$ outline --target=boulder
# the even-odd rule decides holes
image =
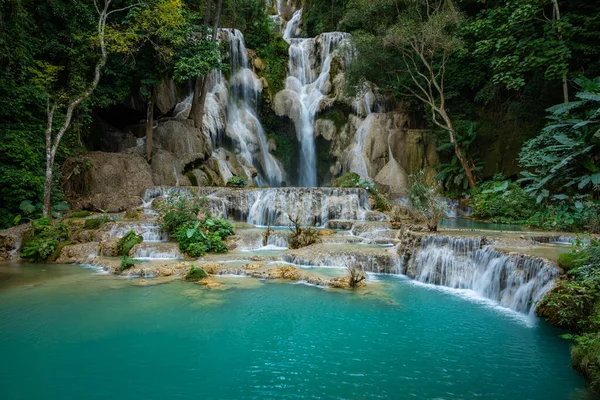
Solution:
[[[176,88],[174,82],[169,79],[161,82],[156,88],[156,97],[155,104],[161,114],[167,114],[175,107],[177,100]]]
[[[154,186],[151,168],[143,157],[131,154],[117,153],[89,152],[86,156],[92,166],[83,174],[74,174],[65,185],[65,191],[73,199],[73,209],[86,209],[97,211],[120,212],[142,204],[141,196],[146,188]]]
[[[91,242],[82,244],[68,245],[63,247],[60,255],[56,262],[61,264],[76,263],[86,263],[100,255],[100,243],[96,242]]]
[[[169,152],[177,159],[182,160],[187,156],[186,162],[188,163],[209,158],[212,152],[212,147],[210,137],[194,126],[193,120],[182,120],[170,119],[161,123],[154,129],[154,144]],[[189,155],[194,155],[193,159],[189,159]]]

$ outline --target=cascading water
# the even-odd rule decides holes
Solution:
[[[262,83],[249,68],[248,57],[243,35],[239,30],[226,30],[230,48],[231,67],[230,90],[228,109],[227,134],[236,144],[236,148],[244,159],[253,165],[259,166],[264,182],[271,186],[281,186],[283,181],[283,175],[280,167],[274,157],[270,154],[264,130],[257,116],[256,108],[259,94],[262,89]]]
[[[317,175],[314,124],[316,115],[319,110],[319,105],[328,89],[330,68],[334,52],[339,45],[350,38],[349,34],[340,32],[324,33],[315,39],[301,39],[295,38],[298,24],[301,18],[302,10],[298,10],[288,23],[284,37],[290,44],[289,53],[289,75],[286,81],[285,89],[296,93],[295,103],[296,110],[293,118],[296,130],[297,138],[300,144],[299,180],[300,186],[309,187],[317,187]],[[320,51],[320,63],[316,58]]]
[[[257,185],[281,186],[284,181],[284,175],[279,164],[269,151],[269,147],[263,127],[257,116],[257,105],[262,86],[261,82],[255,75],[249,67],[248,57],[243,35],[239,30],[227,29],[221,29],[219,37],[227,40],[229,44],[229,50],[231,74],[229,81],[225,83],[221,72],[215,71],[209,75],[209,89],[205,103],[203,121],[203,126],[209,133],[215,153],[212,155],[218,158],[221,174],[226,166],[228,171],[223,174],[230,177],[231,173],[229,168],[219,155],[218,149],[224,145],[225,136],[232,144],[233,152],[245,160],[247,164],[255,167],[259,173],[257,180]],[[175,110],[177,118],[187,118],[191,107],[192,94],[176,106]]]
[[[365,220],[369,214],[376,219],[384,219],[385,215],[370,211],[368,194],[364,189],[348,188],[274,188],[238,190],[225,188],[185,188],[155,187],[147,190],[144,195],[144,200],[148,205],[154,198],[176,194],[187,194],[205,198],[213,215],[261,226],[287,226],[290,222],[287,216],[298,217],[304,225],[320,226],[333,219],[354,220]]]
[[[420,282],[458,289],[470,289],[483,298],[490,299],[505,307],[521,313],[535,315],[535,305],[552,286],[559,273],[557,268],[542,259],[515,254],[508,255],[483,244],[481,238],[456,238],[439,236],[423,237],[418,251],[403,268],[404,273]]]

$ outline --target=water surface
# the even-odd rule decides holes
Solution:
[[[519,399],[584,399],[584,381],[569,368],[568,344],[558,336],[561,332],[541,322],[530,328],[512,314],[457,296],[449,291],[433,289],[396,277],[378,276],[371,289],[350,293],[295,284],[264,282],[247,278],[222,278],[220,291],[180,281],[153,285],[162,281],[127,279],[106,275],[94,275],[94,271],[74,266],[23,266],[0,286],[0,394],[2,399],[259,399]]]

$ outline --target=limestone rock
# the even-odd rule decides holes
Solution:
[[[65,186],[65,190],[70,197],[74,198],[73,209],[86,209],[98,211],[120,212],[142,204],[141,196],[146,188],[154,186],[151,169],[143,157],[130,154],[116,153],[91,152],[86,155],[92,166],[86,173],[72,176]]]
[[[74,263],[86,263],[100,255],[100,243],[96,242],[87,243],[72,245],[68,245],[63,248],[59,257],[56,262],[61,264]]]
[[[176,90],[175,85],[171,79],[162,81],[157,87],[156,90],[156,99],[155,104],[161,114],[166,114],[173,109],[176,104],[177,98]]]
[[[170,119],[165,122],[159,123],[158,127],[154,129],[154,143],[169,152],[178,159],[182,159],[185,156],[192,154],[197,154],[199,158],[208,159],[212,152],[212,147],[210,138],[199,129],[195,128],[192,120],[180,120]],[[185,160],[190,162],[193,160]]]

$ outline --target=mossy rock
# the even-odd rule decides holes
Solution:
[[[134,230],[130,230],[126,235],[121,238],[117,244],[117,254],[120,256],[126,256],[128,257],[131,250],[134,246],[143,242],[143,238],[140,234],[139,236]]]
[[[186,274],[185,279],[187,281],[198,281],[204,279],[208,277],[208,275],[204,269],[199,267],[191,266],[190,271]]]
[[[106,223],[112,221],[108,218],[103,218],[94,218],[85,220],[84,229],[91,230],[96,230]]]

